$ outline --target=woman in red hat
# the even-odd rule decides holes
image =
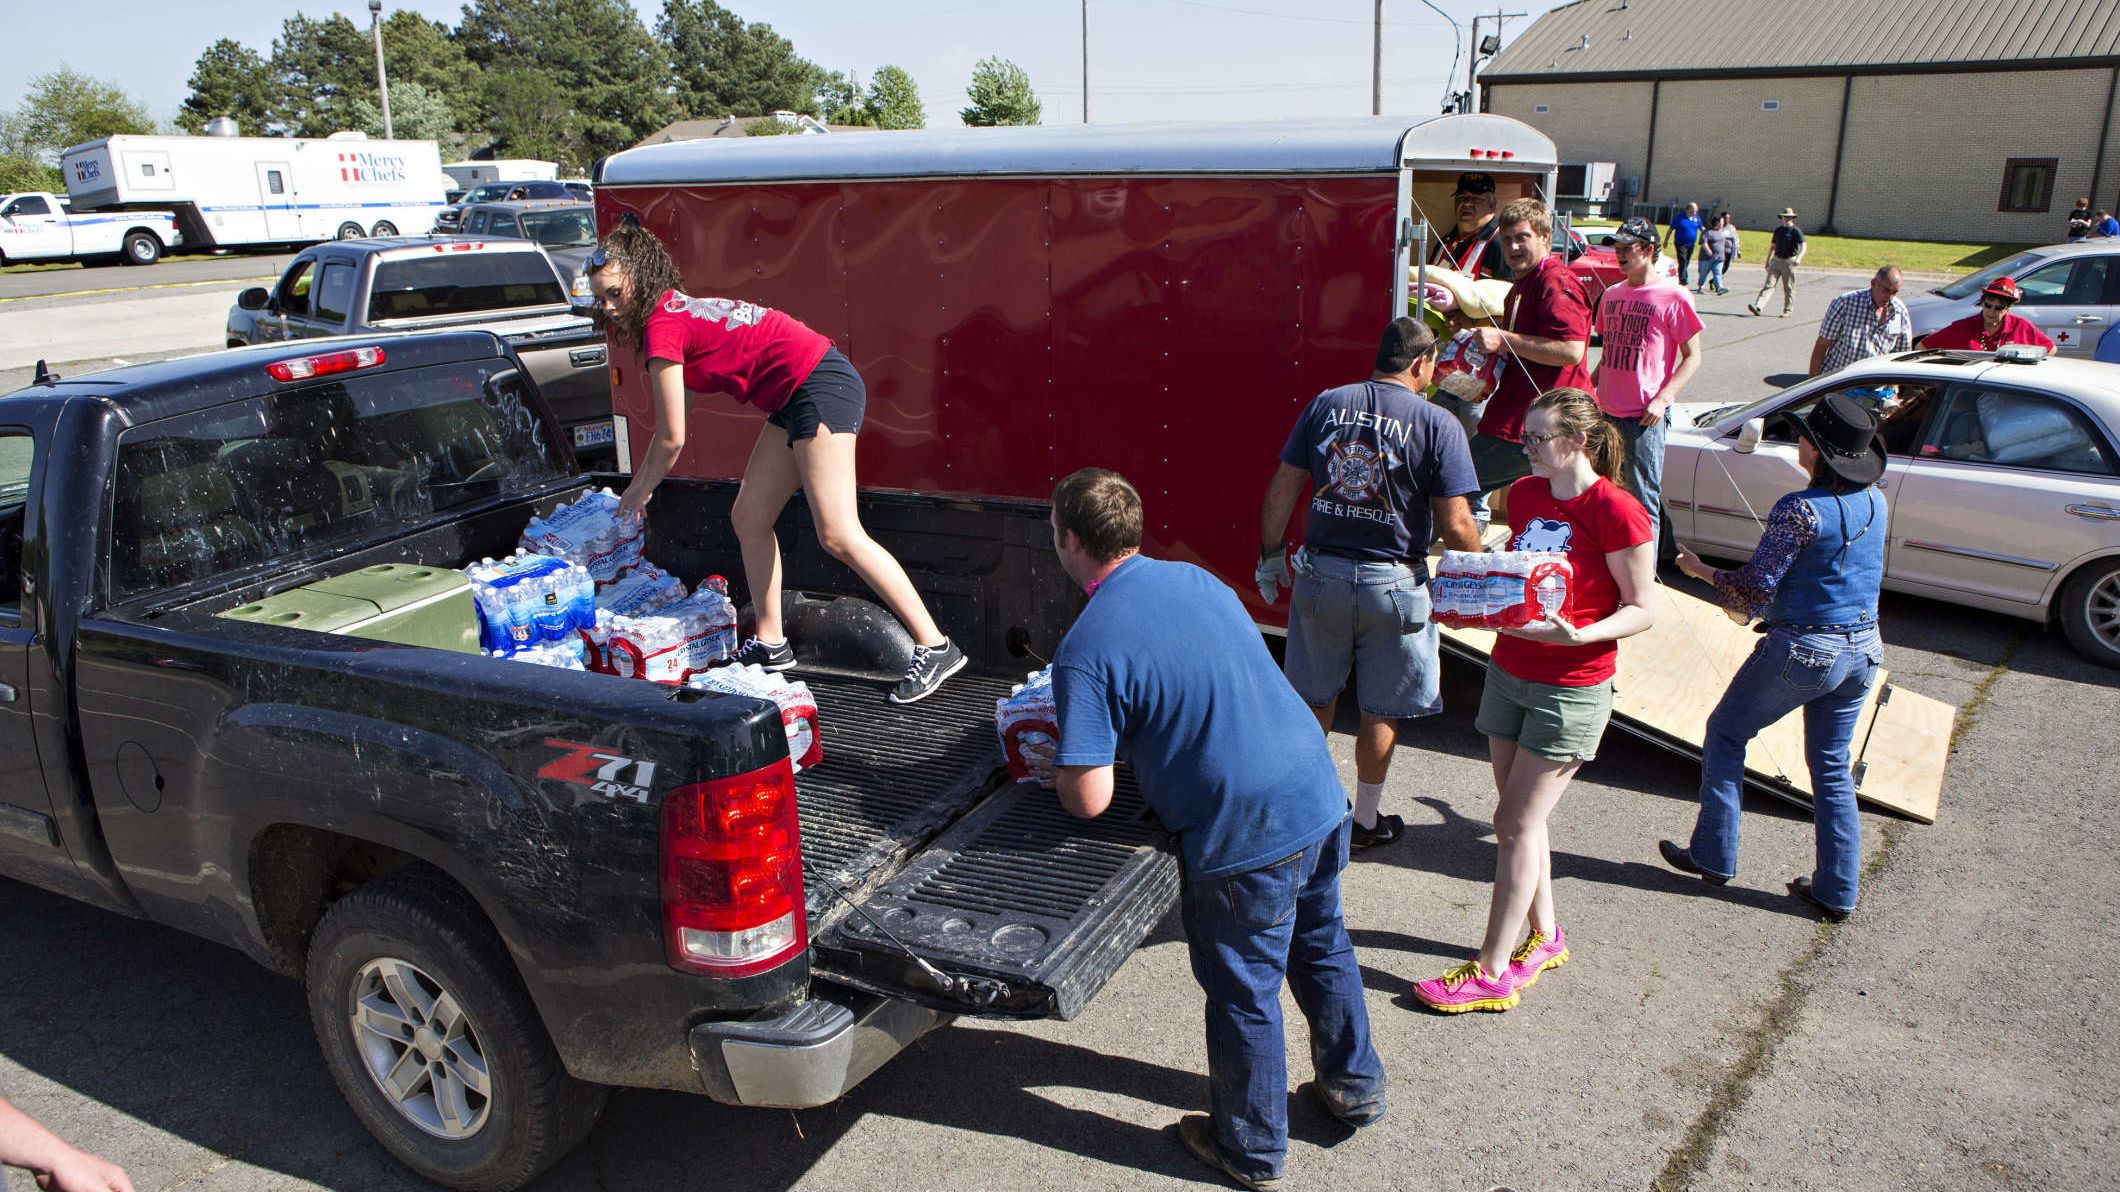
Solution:
[[[1993,351],[2006,344],[2033,344],[2052,351],[2055,343],[2028,320],[2007,312],[2022,297],[2016,283],[2009,277],[1998,277],[1981,291],[1980,312],[1945,326],[1923,338],[1921,346],[1926,349],[1949,349]]]

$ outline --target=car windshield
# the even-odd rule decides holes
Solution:
[[[595,241],[595,230],[591,214],[586,208],[538,212],[522,212],[519,217],[525,236],[548,248],[586,247]]]
[[[2014,276],[2045,258],[2040,252],[2022,252],[1931,291],[1936,294],[1955,300],[1967,299],[1977,293],[1989,282],[2001,276]]]
[[[474,189],[465,197],[465,202],[500,201],[515,183],[488,183]]]

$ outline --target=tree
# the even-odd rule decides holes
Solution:
[[[968,92],[972,105],[960,111],[960,117],[967,126],[1033,125],[1040,122],[1042,110],[1026,71],[1004,58],[990,57],[977,62]]]
[[[655,33],[665,47],[671,64],[672,88],[680,108],[693,116],[758,115],[784,110],[816,115],[820,114],[819,92],[827,73],[796,53],[792,43],[764,23],[748,24],[713,0],[666,0]]]
[[[278,90],[273,114],[289,136],[325,136],[354,126],[352,104],[355,98],[376,97],[372,40],[344,16],[335,14],[319,22],[299,14],[283,21],[282,36],[274,42],[270,65]]]
[[[144,104],[131,99],[118,87],[63,66],[29,80],[24,101],[12,120],[13,127],[7,136],[16,153],[56,165],[61,151],[71,146],[113,135],[153,133],[155,127]]]
[[[625,149],[669,120],[673,105],[665,89],[668,70],[664,50],[646,30],[627,0],[470,0],[456,36],[471,64],[484,71],[539,76],[549,83],[572,118],[572,137],[580,146],[578,159],[591,159]],[[516,125],[507,137],[518,143],[539,138],[535,129]],[[512,83],[518,101],[528,95]]]
[[[865,100],[863,88],[857,76],[839,72],[825,72],[817,88],[816,99],[819,118],[829,125],[874,125],[877,119]]]
[[[456,139],[456,116],[451,104],[440,94],[416,82],[399,82],[393,77],[390,81],[391,116],[390,131],[395,138],[452,141]],[[354,126],[380,138],[385,131],[380,105],[365,98],[358,98],[350,105]]]
[[[587,156],[582,147],[579,120],[566,93],[550,78],[531,71],[509,70],[486,74],[481,88],[480,108],[485,125],[497,148],[509,156],[556,161],[577,169],[585,165]]]
[[[56,166],[46,161],[28,142],[22,118],[16,113],[0,111],[0,193],[23,191],[60,191],[64,189],[63,176]]]
[[[872,124],[881,129],[919,129],[925,126],[924,110],[913,78],[902,68],[888,64],[879,68],[872,77],[868,91],[867,104],[873,117]]]
[[[189,84],[191,90],[177,114],[176,123],[181,130],[196,135],[203,132],[208,121],[223,115],[234,118],[242,135],[264,135],[271,120],[277,94],[272,68],[259,53],[233,40],[224,38],[216,41],[198,57]]]

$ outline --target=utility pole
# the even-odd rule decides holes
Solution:
[[[1089,52],[1088,0],[1082,0],[1081,7],[1082,37],[1082,121],[1086,126],[1090,121]]]
[[[375,46],[376,68],[385,140],[394,139],[394,135],[385,67],[381,25],[382,15],[382,0],[369,0],[368,6],[372,16],[372,28]]]
[[[1374,12],[1373,61],[1372,103],[1372,115],[1382,115],[1383,91],[1382,71],[1383,57],[1383,22],[1384,0],[1375,0]]]
[[[1494,56],[1501,49],[1500,34],[1504,20],[1525,17],[1526,13],[1505,13],[1498,7],[1495,14],[1475,14],[1472,19],[1472,52],[1468,57],[1468,85],[1466,95],[1467,111],[1479,111],[1477,77],[1478,66],[1482,59]],[[1494,32],[1483,42],[1478,34],[1481,20],[1491,20],[1494,24]]]

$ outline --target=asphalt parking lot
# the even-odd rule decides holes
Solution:
[[[1384,807],[1408,818],[1407,839],[1360,856],[1344,881],[1348,919],[1363,960],[1377,1042],[1393,1082],[1387,1122],[1356,1134],[1336,1125],[1299,1092],[1291,1101],[1290,1187],[1457,1189],[1823,1188],[2052,1189],[2111,1186],[2109,1150],[2119,1124],[2120,996],[2094,951],[2118,915],[2120,674],[2083,662],[2053,630],[1926,601],[1887,596],[1883,614],[1892,681],[1962,708],[1936,825],[1864,815],[1865,882],[1860,913],[1842,926],[1822,925],[1782,891],[1810,863],[1810,820],[1767,799],[1748,799],[1740,877],[1720,890],[1667,871],[1654,841],[1690,829],[1698,767],[1616,732],[1563,799],[1552,823],[1557,901],[1575,955],[1507,1014],[1445,1018],[1417,1008],[1410,986],[1463,958],[1483,925],[1493,853],[1486,745],[1471,726],[1478,672],[1446,663],[1446,712],[1403,735]],[[739,1110],[676,1094],[618,1091],[589,1142],[535,1186],[542,1189],[876,1189],[1220,1186],[1165,1129],[1206,1102],[1198,995],[1174,921],[1164,923],[1076,1023],[963,1024],[931,1034],[835,1106],[801,1112]],[[0,1091],[68,1137],[126,1166],[140,1189],[424,1188],[375,1147],[339,1099],[317,1055],[299,988],[223,948],[0,881]],[[1800,374],[1824,302],[1860,279],[1806,277],[1794,319],[1754,319],[1742,309],[1760,273],[1744,269],[1730,298],[1703,300],[1709,358],[1689,400],[1745,400]],[[1306,1054],[1292,1005],[1291,1057]],[[1350,739],[1333,742],[1351,784]]]

